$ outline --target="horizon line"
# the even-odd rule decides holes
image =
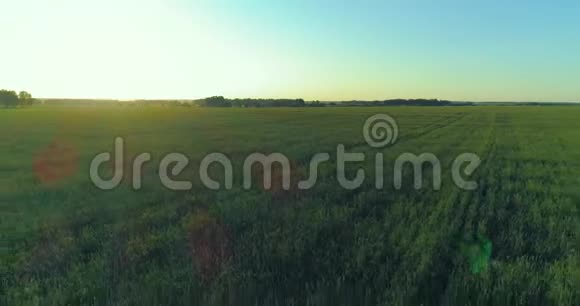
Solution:
[[[374,99],[358,99],[336,100],[323,100],[315,99],[293,98],[287,97],[283,98],[279,97],[229,97],[221,96],[229,100],[241,99],[264,100],[299,100],[301,99],[306,102],[334,103],[353,102],[381,102],[395,100],[435,100],[454,103],[542,103],[565,104],[580,104],[580,101],[550,101],[546,100],[540,101],[512,100],[452,100],[437,98],[396,98]],[[98,101],[121,102],[154,101],[200,101],[213,96],[206,96],[208,97],[196,98],[138,98],[130,99],[108,98],[84,98],[76,97],[72,98],[68,97],[48,98],[38,97],[37,100],[58,100],[81,101]]]

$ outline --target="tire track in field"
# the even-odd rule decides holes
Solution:
[[[369,198],[370,202],[365,203],[362,208],[356,208],[360,211],[353,217],[358,218],[362,217],[360,209],[371,209],[367,212],[372,214],[374,207],[385,207],[385,201],[392,203],[408,201],[417,205],[429,203],[431,199],[435,200],[440,204],[426,207],[418,207],[418,209],[423,210],[422,217],[415,221],[422,221],[416,225],[417,229],[408,228],[416,233],[411,235],[413,236],[421,241],[408,244],[400,244],[396,247],[397,251],[394,260],[388,263],[391,267],[398,266],[393,275],[394,280],[391,284],[393,291],[397,291],[397,283],[402,282],[406,279],[408,271],[412,271],[417,262],[412,259],[418,260],[420,255],[415,253],[417,249],[415,244],[419,244],[419,249],[423,249],[421,237],[428,235],[432,235],[434,230],[439,237],[429,248],[437,249],[442,244],[447,244],[447,236],[445,232],[437,232],[437,228],[440,228],[439,221],[439,216],[448,214],[450,211],[443,200],[438,200],[443,191],[424,190],[419,193],[416,190],[408,191],[403,190],[394,192],[394,197],[390,194],[386,193],[386,198],[380,197],[385,195],[384,191],[369,190],[369,188],[363,188],[347,193],[340,193],[340,196],[336,197],[340,203],[346,204],[355,202],[355,199],[361,199]],[[439,125],[437,129],[433,129],[423,132],[417,137],[407,138],[407,140],[416,140],[435,131],[452,125],[463,118],[465,114],[450,119],[443,125]],[[412,285],[417,291],[424,283],[417,279]],[[456,144],[463,143],[467,137],[453,137]],[[446,144],[446,147],[453,147],[453,144]],[[469,132],[463,128],[464,134]],[[403,267],[410,266],[406,268],[401,268],[401,264]],[[385,213],[389,208],[387,205]],[[351,224],[355,221],[351,219]],[[458,192],[456,189],[453,194]],[[348,227],[349,223],[344,225]],[[410,224],[404,227],[410,227]],[[424,271],[419,274],[423,275]],[[387,181],[384,185],[388,185]],[[431,259],[435,261],[439,260]]]
[[[395,143],[388,147],[390,148],[414,140],[419,139],[432,133],[449,126],[459,121],[469,114],[466,112],[462,112],[460,113],[456,113],[450,116],[447,116],[443,118],[430,123],[425,126],[413,129],[413,131],[420,129],[422,130],[408,135],[401,135]],[[347,147],[351,150],[355,150],[359,148],[363,147],[368,149],[368,144],[364,141],[359,141]]]
[[[487,135],[482,154],[480,156],[483,163],[478,167],[484,171],[478,171],[474,177],[478,182],[479,186],[476,191],[462,191],[455,189],[451,197],[453,204],[446,210],[451,213],[446,241],[442,241],[441,248],[446,251],[444,256],[440,259],[445,267],[441,272],[439,279],[442,283],[440,287],[438,298],[439,303],[443,305],[453,305],[452,299],[454,294],[452,285],[454,274],[458,268],[457,263],[463,256],[460,252],[460,243],[465,237],[465,229],[469,214],[481,204],[474,200],[474,193],[482,189],[482,181],[488,171],[486,171],[493,162],[496,149],[497,125],[496,127],[497,114],[493,113],[489,124],[490,130]]]
[[[483,170],[480,171],[477,177],[479,186],[477,190],[473,192],[467,192],[466,194],[460,203],[458,208],[462,208],[462,213],[456,215],[459,219],[460,226],[458,229],[458,234],[464,231],[466,226],[466,222],[470,219],[468,218],[471,209],[475,209],[475,211],[479,211],[480,205],[474,201],[474,194],[477,193],[485,195],[487,191],[487,183],[485,179],[490,173],[489,169],[493,169],[493,165],[497,147],[496,143],[497,137],[497,128],[496,124],[497,120],[497,114],[494,113],[490,124],[491,128],[486,141],[484,152],[481,165],[478,167]],[[473,216],[477,219],[477,216]]]
[[[551,186],[557,183],[567,169],[565,163],[551,166],[543,161],[520,159],[527,147],[514,121],[513,114],[500,114],[497,118],[502,124],[495,123],[491,144],[480,177],[480,189],[467,195],[463,201],[466,205],[461,215],[462,224],[456,236],[482,234],[488,237],[493,243],[492,261],[494,265],[490,267],[494,271],[491,283],[481,284],[486,279],[468,278],[463,271],[456,269],[451,283],[442,299],[447,304],[461,304],[457,300],[466,299],[460,292],[486,285],[489,291],[472,298],[491,304],[506,297],[494,295],[496,289],[502,294],[504,287],[513,285],[518,279],[504,279],[506,271],[522,262],[530,262],[537,268],[527,270],[517,277],[538,283],[532,293],[526,292],[529,288],[518,288],[509,299],[515,298],[521,303],[548,303],[547,294],[550,284],[549,268],[556,262],[564,260],[567,252],[565,243],[557,240],[564,235],[573,235],[572,228],[561,225],[556,226],[556,233],[545,223],[550,217],[549,212],[555,208],[546,206],[557,205],[558,199],[562,200],[563,196],[552,190]],[[526,176],[526,170],[540,171],[537,177]],[[542,185],[540,192],[532,191],[536,180]],[[497,282],[508,281],[499,288]],[[504,136],[509,129],[509,138]]]
[[[411,294],[411,296],[427,296],[432,297],[445,292],[450,272],[453,268],[453,259],[456,253],[455,239],[454,238],[459,230],[460,226],[456,226],[461,218],[461,213],[457,213],[458,209],[464,206],[466,201],[462,200],[461,194],[463,191],[458,188],[452,188],[448,196],[444,198],[438,197],[434,193],[437,203],[427,216],[422,227],[418,230],[420,234],[417,236],[417,240],[426,239],[425,241],[432,240],[424,245],[419,244],[415,245],[410,245],[406,247],[412,256],[422,258],[420,254],[412,255],[415,250],[420,249],[424,252],[426,246],[430,251],[431,256],[424,264],[424,268],[420,273],[426,279],[417,279],[416,288],[419,294]],[[425,195],[420,198],[427,199],[432,197]],[[446,191],[442,188],[441,194]],[[405,275],[403,275],[401,281],[404,279]]]
[[[449,220],[448,214],[453,214],[453,210],[446,205],[446,200],[439,197],[445,190],[435,191],[427,189],[420,192],[413,190],[405,190],[395,191],[394,195],[369,188],[355,190],[337,197],[340,203],[350,205],[357,200],[370,201],[364,203],[363,207],[358,207],[355,219],[351,220],[351,224],[365,215],[364,210],[371,216],[376,207],[383,207],[385,213],[389,211],[389,206],[399,202],[407,202],[420,207],[414,207],[424,211],[417,219],[407,221],[418,221],[413,224],[396,223],[400,226],[406,227],[413,237],[410,242],[399,243],[395,248],[394,258],[390,257],[385,270],[396,269],[390,273],[392,279],[390,287],[392,292],[399,292],[403,289],[397,285],[409,281],[407,273],[414,270],[421,255],[416,253],[418,249],[425,251],[424,238],[436,234],[437,238],[434,244],[427,242],[428,249],[436,250],[447,245],[450,230],[440,224],[442,220],[441,215]],[[457,121],[461,120],[465,115],[452,118],[438,128],[420,133],[421,135],[412,139],[416,140],[435,131],[452,125]],[[425,283],[418,279],[411,283],[407,283],[407,290],[421,290]],[[464,142],[468,137],[453,137],[456,145]],[[430,202],[434,199],[438,204],[425,207],[419,206]],[[444,260],[431,257],[431,262],[440,262]],[[451,194],[454,198],[459,192],[456,188]],[[445,143],[447,148],[454,147],[453,143]],[[449,271],[445,270],[442,274],[446,277]],[[426,271],[421,270],[420,275],[425,275]],[[467,129],[462,129],[463,133],[468,133]],[[383,242],[390,245],[391,241]],[[391,182],[384,182],[386,186]],[[385,207],[385,202],[390,205]],[[387,219],[391,217],[385,214]],[[404,179],[409,179],[406,175]],[[435,251],[431,254],[439,253]],[[348,227],[349,223],[344,225]],[[439,264],[434,266],[443,266]]]
[[[468,113],[460,113],[455,116],[450,116],[443,122],[431,123],[427,126],[433,126],[434,128],[424,131],[418,133],[409,137],[405,137],[391,146],[386,149],[391,150],[396,146],[407,143],[413,141],[421,139],[421,138],[437,131],[444,128],[451,126],[465,117]],[[358,188],[347,193],[347,196],[343,197],[344,200],[340,202],[346,203],[350,202],[357,196],[361,193],[368,190],[364,188]],[[348,150],[354,151],[358,148],[362,148],[366,150],[359,150],[356,152],[368,153],[369,150],[376,153],[372,148],[370,148],[366,142],[361,142],[361,143],[348,147]],[[331,162],[335,163],[337,161],[333,155],[331,158]],[[393,182],[385,181],[385,186]],[[303,170],[307,169],[305,167],[299,167]],[[335,179],[332,175],[329,179]],[[323,177],[319,179],[326,179]]]
[[[524,217],[529,215],[534,204],[541,205],[536,208],[542,210],[542,204],[553,199],[562,199],[562,195],[555,192],[551,187],[561,183],[560,178],[567,176],[563,174],[567,168],[565,160],[557,164],[548,164],[542,161],[520,159],[524,140],[510,120],[507,127],[515,132],[511,133],[509,144],[505,142],[503,150],[496,145],[492,151],[493,158],[488,159],[482,179],[483,187],[473,196],[477,203],[483,202],[484,205],[478,205],[472,215],[468,215],[466,219],[472,221],[471,230],[475,232],[479,231],[488,232],[490,236],[506,239],[503,244],[507,246],[514,237],[507,237],[502,229],[509,230],[514,227],[514,218]],[[513,256],[512,252],[526,254],[530,253],[524,250],[526,246],[516,246],[504,255]],[[526,175],[528,170],[540,171],[538,176],[532,177]],[[520,230],[535,232],[539,231],[529,228],[525,224]],[[535,191],[534,185],[542,185],[541,189]],[[501,153],[514,155],[512,156],[496,156]]]

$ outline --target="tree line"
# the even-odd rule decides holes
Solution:
[[[253,99],[249,98],[243,99],[227,99],[222,96],[214,96],[196,101],[200,106],[211,107],[301,107],[308,106],[303,99]]]
[[[332,102],[328,102],[329,105],[338,106],[461,106],[474,105],[470,102],[454,102],[446,100],[432,99],[387,99],[389,100],[375,101],[366,101],[356,100],[350,101]]]
[[[12,108],[20,106],[26,106],[31,105],[35,103],[35,99],[33,98],[31,94],[25,91],[21,91],[18,93],[15,91],[2,89],[0,92],[0,106],[7,108]]]
[[[198,100],[194,102],[200,106],[205,107],[313,107],[336,106],[424,106],[457,106],[474,105],[470,102],[452,102],[447,100],[429,99],[394,99],[378,101],[365,101],[355,100],[351,101],[323,102],[318,101],[306,102],[302,99],[228,99],[221,96],[214,96]]]
[[[366,100],[334,101],[306,101],[303,99],[241,98],[229,99],[222,96],[214,96],[195,100],[143,100],[123,101],[111,99],[43,99],[42,102],[51,105],[88,105],[92,106],[103,105],[142,106],[149,106],[153,105],[162,106],[180,106],[189,107],[193,106],[210,107],[238,107],[242,108],[279,107],[323,107],[327,106],[336,107],[350,107],[354,106],[358,107],[379,106],[463,106],[478,105],[477,103],[471,102],[454,102],[446,100],[432,99],[394,99],[370,101]],[[0,107],[14,107],[28,105],[38,102],[28,93],[23,91],[18,94],[13,91],[2,90],[0,93]]]

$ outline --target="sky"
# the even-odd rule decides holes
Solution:
[[[36,97],[50,98],[179,99],[199,98],[216,95],[239,97],[303,98],[307,100],[379,100],[393,98],[433,98],[463,101],[580,101],[580,1],[565,0],[545,1],[498,0],[476,1],[325,1],[233,0],[229,1],[143,0],[0,0],[0,88],[29,91]]]

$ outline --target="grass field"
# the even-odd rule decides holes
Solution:
[[[71,107],[39,106],[21,109],[0,109],[1,296],[3,305],[226,305],[378,305],[580,305],[579,209],[580,194],[580,107],[512,107],[508,106],[224,109],[191,107]],[[409,176],[402,190],[394,190],[391,175],[385,175],[385,189],[377,190],[370,179],[356,190],[344,190],[336,184],[333,162],[322,167],[318,183],[312,190],[244,189],[237,182],[232,190],[210,191],[198,182],[197,168],[202,157],[211,152],[223,152],[233,160],[237,172],[244,157],[253,152],[281,152],[287,155],[301,180],[306,175],[310,158],[319,151],[335,156],[337,144],[344,144],[349,152],[384,153],[386,174],[391,173],[392,162],[399,154],[431,152],[442,161],[442,190],[433,190],[430,184],[416,192]],[[103,151],[111,151],[115,136],[124,136],[127,158],[149,151],[155,160],[144,168],[145,178],[142,190],[132,190],[129,180],[110,192],[97,189],[88,178],[90,158]],[[178,192],[163,188],[157,177],[156,162],[167,152],[182,152],[192,160],[182,176],[193,180],[193,190]],[[361,132],[366,118],[377,113],[387,113],[397,120],[400,132],[397,144],[383,149],[367,147]],[[463,151],[477,153],[483,162],[474,174],[480,186],[472,192],[459,189],[452,182],[450,172],[452,160]],[[469,250],[485,241],[492,255],[475,262]],[[373,174],[373,158],[358,165]],[[61,170],[58,174],[45,173],[53,167]]]

